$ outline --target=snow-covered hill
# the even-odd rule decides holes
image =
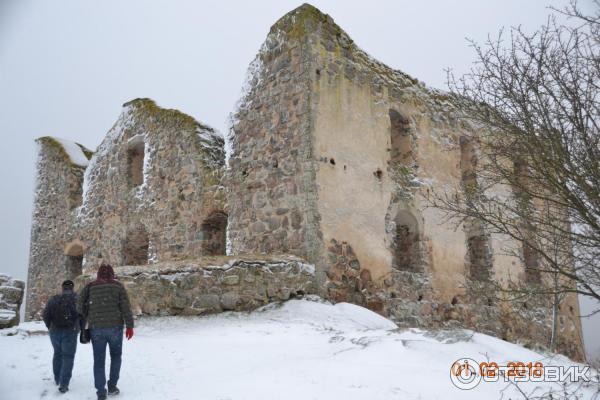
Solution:
[[[335,305],[311,297],[303,300],[293,300],[281,305],[273,304],[253,313],[226,313],[212,316],[183,318],[179,317],[145,318],[139,321],[134,339],[125,344],[120,386],[122,392],[119,398],[130,400],[228,400],[363,399],[367,400],[416,399],[505,399],[520,399],[515,387],[506,383],[481,383],[473,390],[460,390],[450,381],[450,367],[457,359],[467,357],[482,361],[487,359],[501,363],[511,361],[542,362],[546,365],[569,365],[570,361],[560,356],[549,357],[486,335],[463,331],[433,333],[415,330],[399,330],[394,323],[361,307],[343,303]],[[90,345],[79,345],[70,392],[61,396],[52,382],[50,341],[39,323],[28,323],[15,330],[4,330],[0,335],[0,400],[23,400],[60,398],[66,400],[95,399],[92,374],[92,353]],[[546,383],[524,383],[519,385],[526,393],[546,391],[559,386]],[[594,398],[594,387],[581,388],[581,399]]]

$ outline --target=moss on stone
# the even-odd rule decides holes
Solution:
[[[198,136],[199,133],[204,132],[217,136],[215,129],[198,121],[194,118],[176,109],[166,109],[158,106],[154,100],[147,98],[138,98],[122,104],[125,107],[132,107],[134,114],[142,119],[148,119],[153,123],[164,127],[171,125],[176,127],[179,134],[187,134],[194,137],[194,142],[198,144],[198,152],[202,154],[211,154],[208,156],[202,156],[200,159],[208,169],[214,169],[213,165],[220,164],[219,166],[224,166],[224,141],[215,140],[215,145],[202,145],[201,140]],[[219,158],[219,154],[216,155],[212,154],[216,152],[220,149],[223,159],[222,163],[208,162],[206,158]]]
[[[133,107],[137,113],[155,118],[156,122],[159,123],[164,122],[170,119],[173,120],[178,120],[178,124],[181,124],[183,128],[195,129],[198,125],[203,126],[192,117],[176,109],[166,109],[158,106],[154,100],[147,98],[138,98],[122,104],[125,107]]]
[[[53,137],[49,136],[43,136],[45,137],[40,137],[34,140],[38,143],[55,149],[72,167],[81,168],[86,168],[82,166],[75,164],[66,151],[61,143]],[[79,143],[74,143],[80,147],[82,151],[88,160],[90,160],[94,153]]]
[[[76,143],[81,149],[85,156],[88,160],[92,160],[91,159],[93,155],[95,153],[84,146],[78,143]]]

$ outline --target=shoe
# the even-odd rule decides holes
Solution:
[[[111,396],[115,396],[119,394],[120,392],[119,388],[116,386],[112,387],[109,387],[108,390],[108,395]]]
[[[97,398],[97,400],[105,400],[107,399],[107,395],[105,394],[99,394]]]
[[[59,392],[64,394],[65,393],[69,390],[67,386],[59,386],[58,391],[59,389]]]

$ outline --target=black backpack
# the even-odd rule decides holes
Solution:
[[[76,308],[76,296],[71,293],[66,294],[57,295],[56,303],[52,313],[52,323],[54,327],[66,329],[74,328],[78,319],[78,316]]]

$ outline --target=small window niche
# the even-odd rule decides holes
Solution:
[[[394,268],[401,271],[416,272],[421,272],[422,268],[422,264],[420,248],[420,237],[417,220],[413,214],[404,210],[399,212],[395,219],[394,245],[393,262]]]
[[[541,280],[540,264],[539,255],[537,250],[530,245],[523,243],[522,247],[525,272],[525,277],[526,283],[530,284],[535,285],[541,284],[542,278]]]
[[[139,135],[129,140],[127,150],[127,166],[129,187],[132,188],[142,185],[144,181],[144,169],[145,147],[143,136]]]

